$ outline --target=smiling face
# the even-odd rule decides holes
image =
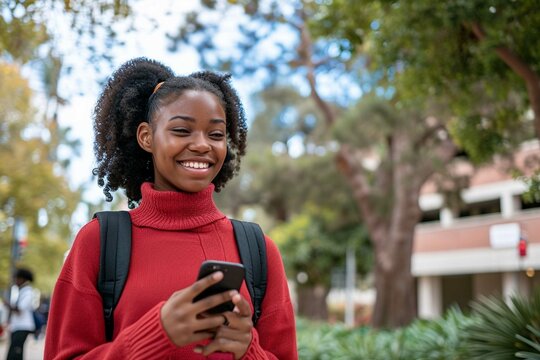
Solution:
[[[226,118],[224,110],[219,100],[214,94],[204,91],[187,90],[176,100],[160,108],[150,124],[144,122],[140,124],[137,133],[139,145],[145,150],[152,153],[154,168],[154,185],[156,190],[198,192],[206,188],[221,170],[227,153],[226,126]]]

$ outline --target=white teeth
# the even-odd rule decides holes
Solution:
[[[201,162],[193,162],[189,161],[191,162],[182,162],[181,165],[185,167],[199,169],[204,169],[209,168],[209,163]]]

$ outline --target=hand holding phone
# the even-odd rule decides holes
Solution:
[[[224,275],[222,280],[206,289],[194,298],[193,301],[195,302],[208,296],[217,294],[232,290],[236,290],[239,291],[243,280],[245,271],[243,265],[241,264],[229,262],[212,260],[202,262],[197,279],[198,280],[209,275],[214,272],[221,271]],[[234,308],[232,301],[228,301],[212,308],[207,313],[215,314],[233,310]]]

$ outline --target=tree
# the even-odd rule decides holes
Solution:
[[[79,193],[70,189],[65,178],[58,171],[58,164],[49,157],[51,144],[45,140],[47,130],[36,118],[36,110],[31,106],[32,93],[26,81],[19,73],[19,67],[0,62],[0,112],[1,126],[0,151],[0,242],[3,248],[0,260],[5,276],[0,281],[0,286],[4,286],[10,281],[8,268],[14,218],[23,218],[28,228],[28,246],[21,259],[21,263],[30,266],[36,273],[38,287],[46,291],[51,291],[62,261],[71,233],[70,225],[71,215],[79,199]]]
[[[392,85],[395,72],[379,70],[367,77],[374,85],[374,92],[380,93],[382,99],[375,98],[354,106],[355,99],[348,96],[349,88],[332,87],[328,92],[318,84],[325,76],[333,75],[332,80],[352,86],[359,77],[358,55],[350,50],[362,44],[346,39],[342,34],[350,28],[336,24],[334,33],[326,34],[315,26],[317,15],[328,3],[306,2],[300,1],[285,5],[274,2],[229,1],[234,4],[229,8],[237,14],[240,7],[249,18],[238,27],[244,35],[239,42],[239,50],[223,60],[226,69],[250,72],[265,68],[270,69],[272,75],[288,72],[289,78],[300,75],[304,78],[303,82],[328,127],[335,128],[339,144],[335,155],[337,163],[351,187],[351,197],[355,199],[375,250],[375,272],[377,297],[373,322],[375,326],[400,326],[409,323],[415,316],[414,285],[410,269],[414,230],[421,214],[418,202],[421,187],[440,166],[449,162],[457,150],[448,135],[447,127],[450,117],[443,102],[424,94],[415,101],[401,96]],[[191,33],[180,31],[182,41],[195,39],[209,59],[217,59],[222,52],[212,52],[217,45],[213,40],[215,27],[205,27],[196,13],[191,15]],[[342,11],[358,18],[356,33],[361,33],[362,27],[371,24],[370,7],[355,13],[349,2],[330,2],[343,5]],[[277,39],[276,51],[267,51],[269,57],[256,56],[262,45],[268,46],[269,38],[282,29],[294,42]],[[218,9],[222,19],[228,4],[212,2],[206,6]],[[349,111],[341,111],[332,104],[338,103]],[[370,164],[365,159],[376,160]]]
[[[540,26],[540,17],[536,11],[538,4],[537,0],[514,1],[497,0],[487,1],[480,0],[462,1],[391,0],[359,2],[352,0],[336,0],[324,3],[312,24],[322,36],[334,36],[338,30],[339,35],[348,45],[344,51],[354,52],[367,50],[372,69],[390,69],[396,73],[393,85],[398,88],[402,97],[414,98],[420,93],[447,98],[456,118],[450,129],[454,138],[475,162],[489,161],[493,154],[510,151],[525,138],[535,136],[540,138],[540,54],[536,50],[540,45],[538,38],[533,30]],[[360,14],[365,15],[365,8],[370,10],[369,26],[362,25],[367,21],[358,19]],[[531,109],[533,121],[527,113]]]
[[[420,190],[430,177],[445,167],[458,151],[445,130],[446,119],[443,110],[417,107],[415,110],[398,108],[383,100],[365,98],[336,124],[336,134],[341,144],[338,156],[338,160],[342,169],[353,188],[353,195],[360,208],[375,250],[375,286],[377,294],[373,320],[373,325],[395,327],[407,324],[413,319],[416,313],[414,282],[411,272],[411,257],[416,224],[420,221],[421,213],[419,202]],[[379,162],[375,166],[366,162],[370,158]]]
[[[58,40],[61,31],[52,19],[62,18],[70,22],[70,29],[76,40],[77,50],[97,69],[111,62],[109,49],[120,43],[116,35],[116,25],[120,20],[129,18],[132,2],[117,0],[90,1],[84,0],[23,1],[11,0],[0,0],[0,64],[3,70],[1,102],[6,104],[0,110],[2,122],[2,138],[0,142],[0,176],[2,183],[0,193],[0,232],[4,258],[0,260],[0,266],[6,267],[11,239],[9,233],[15,217],[23,217],[29,228],[30,245],[21,260],[36,270],[39,287],[47,291],[51,290],[62,262],[62,257],[72,236],[70,227],[71,215],[80,199],[81,188],[72,190],[67,183],[67,171],[72,155],[77,155],[78,141],[70,137],[70,129],[60,125],[57,117],[59,108],[69,100],[69,95],[63,94],[59,85],[61,77],[69,74],[71,65],[67,64]],[[22,66],[34,71],[42,80],[42,92],[38,96],[30,91],[25,81],[17,74]],[[46,104],[39,113],[31,106],[29,96]],[[1,287],[9,280],[9,272],[5,271],[6,278],[0,281]],[[66,156],[66,149],[71,152]]]

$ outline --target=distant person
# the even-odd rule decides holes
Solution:
[[[241,263],[231,222],[216,206],[213,200],[213,193],[220,190],[237,172],[246,147],[247,126],[242,104],[231,84],[229,76],[207,71],[177,77],[169,68],[154,60],[139,58],[127,62],[112,74],[97,103],[94,116],[96,167],[94,171],[108,201],[112,200],[111,192],[124,188],[131,208],[132,244],[129,275],[114,314],[114,329],[111,341],[107,341],[101,296],[96,287],[100,265],[100,223],[95,219],[84,225],[77,235],[58,279],[52,296],[45,348],[45,359],[297,359],[295,320],[282,260],[276,245],[266,237],[267,285],[260,318],[254,327],[252,320],[252,301],[245,285],[238,291],[228,291],[194,302],[197,295],[223,278],[223,273],[218,272],[196,281],[200,264],[208,259]],[[207,311],[217,305],[231,300],[235,304],[234,310],[211,315]]]
[[[9,318],[10,344],[7,356],[7,360],[23,360],[24,345],[28,335],[34,332],[35,326],[33,315],[34,305],[34,294],[32,286],[30,285],[34,278],[33,274],[29,269],[19,268],[14,275],[14,283],[18,290],[14,296],[13,292],[10,301],[4,301],[10,312]]]

